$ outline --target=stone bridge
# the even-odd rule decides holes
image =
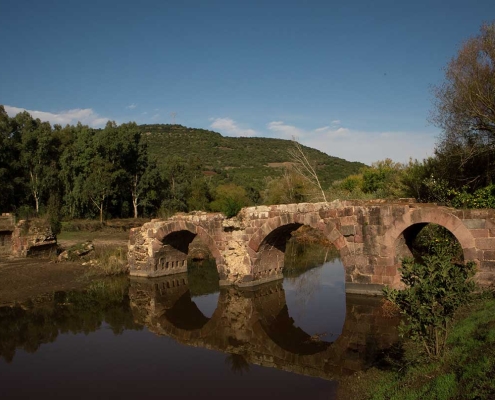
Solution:
[[[328,379],[332,379],[358,371],[370,365],[398,340],[397,328],[398,318],[385,317],[379,298],[348,294],[346,300],[346,314],[341,333],[334,342],[326,341],[327,337],[313,337],[296,325],[290,314],[281,282],[274,282],[252,288],[223,288],[220,292],[216,309],[210,317],[205,316],[197,306],[189,291],[187,273],[153,279],[131,278],[129,293],[130,303],[135,322],[145,325],[151,331],[158,335],[171,337],[181,344],[229,353],[228,360],[240,367],[250,364],[262,365],[300,374]]]
[[[130,274],[134,276],[153,277],[186,272],[189,243],[198,236],[208,248],[216,261],[221,285],[250,286],[282,278],[286,243],[293,231],[305,224],[319,231],[339,250],[346,277],[346,287],[349,292],[379,292],[384,285],[398,286],[401,280],[398,271],[401,258],[410,254],[409,246],[414,238],[425,225],[432,223],[445,227],[457,238],[463,250],[465,261],[472,260],[478,264],[477,281],[485,286],[495,282],[495,210],[459,210],[436,205],[407,202],[369,201],[337,201],[329,203],[306,203],[243,208],[237,216],[229,219],[222,214],[200,212],[176,215],[166,220],[154,220],[131,230],[129,245]]]

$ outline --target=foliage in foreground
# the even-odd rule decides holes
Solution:
[[[403,343],[397,359],[390,360],[387,369],[373,368],[365,372],[342,380],[339,387],[339,398],[346,399],[400,400],[459,399],[490,399],[495,398],[495,302],[493,294],[485,294],[479,296],[465,307],[461,308],[457,315],[447,342],[446,350],[443,358],[434,361],[424,358],[413,342],[407,341]]]
[[[464,264],[452,262],[450,253],[446,251],[440,251],[436,254],[428,255],[423,257],[424,263],[418,263],[411,259],[406,259],[402,262],[401,279],[406,286],[403,290],[384,288],[385,298],[397,307],[406,320],[401,326],[402,333],[414,341],[421,343],[425,351],[430,358],[441,357],[444,352],[451,324],[455,311],[464,304],[468,303],[475,288],[475,284],[472,279],[475,273],[475,264],[471,262]]]

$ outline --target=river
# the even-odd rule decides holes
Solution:
[[[116,278],[95,283],[85,292],[56,292],[14,307],[0,307],[0,391],[2,398],[74,398],[78,399],[225,398],[245,399],[282,397],[286,398],[335,399],[339,378],[371,365],[397,338],[395,327],[396,321],[383,316],[379,298],[345,294],[343,263],[335,259],[289,272],[284,280],[249,289],[219,288],[210,277],[216,275],[207,264],[191,270],[190,274],[154,279]]]

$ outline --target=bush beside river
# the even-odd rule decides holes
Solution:
[[[404,400],[423,399],[495,399],[495,296],[493,292],[479,295],[476,300],[463,308],[458,312],[449,337],[445,354],[442,358],[434,361],[425,357],[418,344],[405,340],[387,354],[372,368],[342,380],[339,386],[339,399],[371,399],[375,400],[390,399]]]

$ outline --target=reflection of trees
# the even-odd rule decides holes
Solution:
[[[287,243],[284,261],[284,277],[289,278],[295,278],[309,270],[317,267],[327,262],[334,261],[340,257],[339,251],[333,246],[329,247],[316,243],[307,243],[301,242],[292,238]]]
[[[340,256],[339,252],[334,246],[330,246],[309,242],[304,242],[296,236],[288,241],[284,261],[284,276],[289,283],[294,286],[296,302],[304,307],[321,288],[320,284],[322,269],[320,268],[323,264],[337,260]]]
[[[21,348],[30,353],[36,352],[41,344],[55,341],[59,333],[83,333],[87,334],[100,328],[101,324],[106,321],[115,334],[120,334],[127,329],[141,329],[141,326],[134,323],[127,294],[127,278],[94,282],[85,292],[56,292],[48,298],[14,307],[0,307],[0,354],[8,363],[13,359],[16,349]]]
[[[230,354],[226,356],[225,362],[229,367],[234,374],[237,374],[242,376],[244,373],[248,373],[250,368],[249,364],[245,357],[241,354]]]
[[[199,296],[217,292],[219,291],[219,277],[214,257],[213,258],[197,261],[188,259],[188,283],[191,296]]]

